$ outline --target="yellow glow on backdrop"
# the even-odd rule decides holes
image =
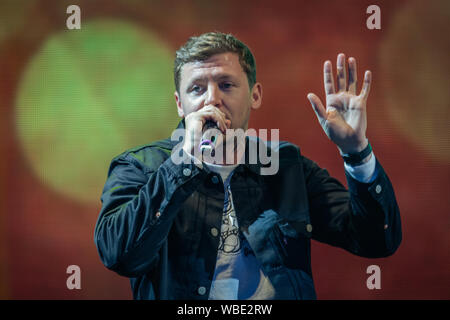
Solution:
[[[81,30],[60,32],[49,38],[29,63],[21,81],[16,100],[16,123],[19,137],[24,154],[34,173],[51,188],[69,197],[84,201],[98,202],[111,159],[126,149],[169,136],[179,120],[173,96],[173,82],[172,78],[173,52],[163,42],[150,32],[125,22],[110,20],[99,20],[84,23]]]
[[[399,11],[381,48],[381,66],[386,80],[383,85],[387,93],[384,98],[387,104],[387,113],[396,124],[401,132],[409,139],[412,144],[417,145],[435,159],[445,161],[450,161],[450,109],[449,105],[450,97],[449,85],[450,63],[448,56],[450,45],[450,2],[446,0],[428,2],[418,1],[409,3],[404,9]]]

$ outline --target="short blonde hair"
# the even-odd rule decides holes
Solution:
[[[216,54],[231,52],[238,54],[240,64],[247,76],[250,89],[251,90],[256,82],[256,65],[254,57],[248,46],[236,38],[231,34],[226,34],[219,32],[210,32],[197,36],[190,37],[186,43],[176,51],[176,55],[174,63],[174,75],[175,87],[178,93],[179,92],[181,69],[184,64],[191,62],[208,60],[207,59]]]

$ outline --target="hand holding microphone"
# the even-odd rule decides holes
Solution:
[[[218,129],[222,134],[225,134],[227,128],[230,128],[231,124],[230,120],[226,119],[225,114],[218,108],[212,105],[207,105],[199,110],[188,114],[185,118],[185,125],[186,133],[183,147],[184,151],[192,155],[199,154],[201,155],[203,151],[208,150],[213,151],[216,144],[220,137],[216,134]],[[194,152],[194,148],[199,148],[201,152]]]

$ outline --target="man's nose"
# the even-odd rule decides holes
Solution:
[[[212,84],[208,85],[207,93],[204,105],[213,105],[217,107],[219,107],[221,103],[221,100],[220,91],[217,85],[216,84]]]

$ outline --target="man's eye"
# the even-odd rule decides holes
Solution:
[[[199,93],[203,90],[202,89],[200,86],[196,85],[191,88],[191,92],[198,93]]]
[[[225,82],[221,84],[221,88],[224,89],[229,89],[234,85],[230,82]]]
[[[204,87],[202,85],[194,84],[189,90],[189,92],[196,94],[202,94],[200,93],[204,92]]]

